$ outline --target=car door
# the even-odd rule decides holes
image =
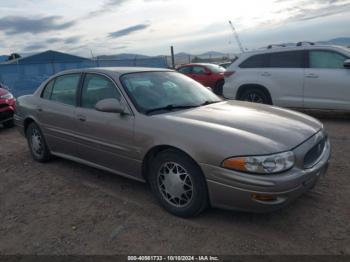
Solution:
[[[191,77],[198,82],[205,86],[209,86],[209,75],[205,67],[196,65],[192,67],[192,72]]]
[[[305,71],[304,96],[304,107],[307,108],[333,109],[344,110],[350,110],[350,69],[346,69],[343,64],[345,60],[350,59],[343,54],[330,50],[309,50],[309,67]]]
[[[81,74],[76,73],[72,74],[68,74],[59,76],[50,81],[45,87],[41,95],[41,98],[36,108],[37,114],[37,119],[42,130],[50,150],[55,153],[76,156],[76,146],[78,142],[78,137],[75,113],[76,108],[78,87],[80,82]]]
[[[139,161],[136,161],[138,155],[134,145],[134,116],[128,107],[126,102],[114,82],[106,76],[98,74],[88,73],[84,76],[83,84],[81,88],[80,101],[79,106],[76,111],[76,120],[79,126],[79,131],[81,139],[78,149],[80,158],[92,164],[115,171],[123,175],[140,177]],[[128,113],[124,114],[96,111],[95,107],[96,103],[106,98],[113,98],[118,100],[126,106]]]
[[[268,89],[271,95],[274,105],[286,107],[294,107],[301,108],[303,105],[303,89],[305,56],[305,52],[301,50],[297,51],[287,51],[270,53],[266,58],[266,65],[259,73],[259,82]]]

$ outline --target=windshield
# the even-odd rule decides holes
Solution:
[[[344,52],[345,50],[345,52],[348,57],[349,59],[350,57],[350,48],[348,47],[349,48],[344,47],[340,47]]]
[[[122,75],[120,79],[130,98],[139,112],[144,113],[150,112],[159,109],[169,110],[178,109],[184,109],[222,101],[222,100],[211,91],[197,82],[188,77],[176,72],[140,72]]]

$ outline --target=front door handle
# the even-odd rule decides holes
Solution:
[[[307,78],[319,78],[319,76],[313,73],[311,73],[304,76]]]
[[[36,110],[39,112],[43,112],[43,111],[42,107],[38,106],[37,105]]]
[[[79,120],[83,122],[87,121],[86,120],[86,117],[83,115],[77,115],[78,120]]]
[[[267,72],[263,72],[261,75],[261,76],[265,76],[266,77],[271,76],[271,74]]]

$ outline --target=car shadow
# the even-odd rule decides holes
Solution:
[[[7,133],[11,132],[14,128],[15,127],[8,128],[4,127],[1,123],[0,125],[0,134],[3,133]]]
[[[165,211],[158,203],[154,196],[153,196],[148,184],[137,181],[81,164],[60,158],[56,158],[53,162],[58,166],[64,166],[64,169],[74,170],[72,173],[66,173],[61,175],[67,176],[68,180],[74,179],[76,181],[92,188],[97,188],[107,194],[123,200],[128,201],[133,205],[139,206],[143,208],[147,207],[153,209],[152,213],[155,217],[159,216],[171,218],[176,218],[176,217]],[[204,226],[211,222],[209,221],[220,221],[224,223],[234,223],[241,224],[252,223],[258,225],[271,224],[271,221],[282,219],[288,216],[293,216],[293,213],[299,213],[300,209],[304,209],[302,201],[297,200],[286,207],[269,213],[256,213],[233,210],[227,210],[210,207],[198,216],[186,220],[192,221]]]

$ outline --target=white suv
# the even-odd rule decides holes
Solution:
[[[225,84],[223,90],[223,97],[230,99],[235,99],[253,102],[263,103],[286,107],[299,108],[350,110],[350,50],[339,46],[319,46],[312,43],[306,45],[299,43],[294,47],[279,47],[274,48],[270,45],[267,49],[244,53],[229,67],[225,73]]]

